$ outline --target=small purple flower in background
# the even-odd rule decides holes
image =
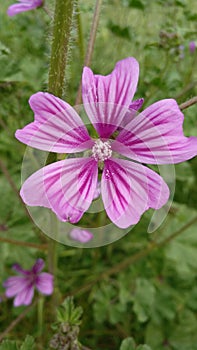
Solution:
[[[179,58],[182,59],[185,57],[184,52],[185,46],[184,45],[180,45],[179,48]]]
[[[191,41],[189,44],[189,50],[192,55],[194,53],[196,49],[196,45],[194,41]]]
[[[172,164],[182,162],[197,155],[197,137],[185,137],[183,133],[183,115],[174,99],[165,99],[152,104],[137,116],[133,114],[133,107],[129,113],[129,108],[137,87],[139,68],[138,62],[132,57],[121,60],[117,63],[112,73],[106,76],[94,75],[90,68],[84,67],[82,79],[82,94],[85,111],[90,121],[99,135],[98,139],[91,138],[86,127],[74,108],[64,101],[48,93],[38,92],[30,98],[29,103],[35,115],[35,120],[20,130],[16,130],[16,138],[27,145],[41,150],[60,153],[77,153],[85,151],[84,156],[69,158],[47,165],[30,176],[23,184],[20,193],[23,200],[28,206],[41,206],[49,208],[56,214],[59,220],[74,223],[78,222],[93,201],[98,182],[98,168],[101,173],[101,195],[107,215],[114,224],[121,228],[126,228],[137,223],[144,212],[150,208],[159,209],[169,200],[169,190],[167,185],[157,173],[142,164]],[[124,121],[128,116],[130,112],[130,122]]]
[[[19,13],[32,10],[38,7],[42,6],[43,2],[43,0],[18,0],[18,3],[12,5],[8,8],[7,12],[8,16],[13,16]]]
[[[76,241],[79,241],[81,243],[86,243],[93,239],[93,235],[90,231],[84,230],[77,228],[73,228],[75,229],[72,229],[69,235],[70,235],[70,238]]]
[[[9,298],[14,297],[14,306],[16,307],[22,305],[27,305],[31,304],[34,293],[34,287],[42,294],[47,295],[51,295],[53,292],[53,277],[50,273],[42,272],[41,271],[44,267],[44,261],[38,258],[36,262],[30,270],[25,270],[18,264],[13,265],[13,269],[22,276],[17,276],[9,277],[3,284],[6,290],[5,295]]]

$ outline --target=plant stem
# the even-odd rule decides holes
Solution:
[[[50,64],[49,75],[48,88],[49,92],[61,98],[63,94],[65,82],[65,78],[66,68],[68,61],[69,44],[73,18],[74,6],[74,0],[56,0],[54,17],[52,42]],[[57,244],[56,240],[58,235],[58,229],[57,220],[53,213],[51,213],[51,230],[53,234],[54,239],[49,239],[48,252],[48,260],[49,272],[53,274],[55,278],[56,273],[57,261]],[[57,300],[55,293],[53,295],[53,303],[56,304]]]
[[[53,28],[53,32],[51,53],[48,88],[51,93],[61,98],[63,94],[65,81],[65,71],[68,60],[69,44],[70,35],[72,27],[72,23],[74,6],[74,0],[56,0],[55,9]]]
[[[97,31],[99,22],[99,18],[102,4],[102,0],[97,0],[96,3],[94,12],[93,17],[92,23],[90,31],[90,36],[89,40],[86,54],[84,62],[84,66],[90,66],[93,52],[96,36]],[[77,94],[75,105],[79,105],[81,102],[81,96],[82,84],[80,83]]]
[[[43,296],[40,296],[38,300],[37,310],[38,314],[37,313],[38,319],[38,334],[40,338],[42,336],[43,328],[43,314],[44,300]]]
[[[197,103],[197,96],[194,97],[189,100],[185,102],[180,105],[179,106],[181,110],[183,110],[191,106],[192,106],[192,105]]]
[[[48,246],[47,244],[39,244],[27,242],[20,241],[12,239],[1,237],[0,238],[0,242],[12,244],[20,246],[28,247],[40,250],[46,251]]]
[[[82,26],[80,12],[78,2],[77,0],[76,9],[76,20],[77,24],[78,38],[78,43],[80,56],[82,63],[84,60],[84,46],[83,37]]]
[[[7,334],[11,332],[13,328],[15,328],[18,323],[20,323],[23,318],[27,315],[30,310],[32,310],[37,303],[37,300],[33,302],[29,307],[25,308],[25,309],[15,320],[11,322],[9,326],[5,329],[5,331],[0,334],[0,342],[2,341]]]

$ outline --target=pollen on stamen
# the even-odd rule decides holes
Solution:
[[[112,156],[112,152],[110,142],[108,141],[103,142],[103,141],[99,139],[97,140],[96,140],[94,145],[92,149],[92,154],[96,161],[101,162],[108,159]]]

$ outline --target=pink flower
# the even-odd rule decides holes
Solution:
[[[196,49],[196,45],[194,41],[191,41],[189,44],[189,50],[192,55],[194,53]]]
[[[35,120],[21,130],[17,130],[16,138],[26,144],[37,149],[60,153],[70,153],[86,151],[83,158],[70,158],[47,165],[30,176],[24,183],[20,193],[25,203],[30,206],[43,206],[52,209],[61,221],[78,222],[93,200],[98,181],[98,167],[101,174],[101,196],[108,216],[114,224],[121,228],[126,228],[138,222],[142,214],[149,208],[159,209],[166,203],[169,197],[169,190],[167,185],[157,173],[140,163],[159,164],[178,163],[191,158],[197,154],[197,137],[184,137],[182,126],[184,117],[174,99],[167,99],[154,103],[136,117],[131,110],[130,122],[125,127],[125,117],[128,117],[129,108],[137,86],[139,71],[138,62],[133,58],[127,58],[118,62],[111,74],[106,76],[94,75],[90,68],[84,67],[82,82],[82,95],[85,110],[99,137],[98,139],[91,138],[85,126],[76,111],[67,103],[48,93],[39,92],[31,97],[29,103],[35,114]],[[123,159],[124,156],[132,160]]]
[[[12,5],[8,8],[7,12],[8,16],[13,16],[19,13],[35,9],[36,8],[42,6],[43,2],[43,0],[18,0],[18,3]]]
[[[93,235],[90,231],[84,230],[77,228],[73,228],[75,229],[71,230],[70,234],[70,238],[81,243],[86,243],[93,239]]]
[[[42,259],[38,259],[31,269],[32,270],[25,270],[18,264],[13,265],[13,269],[23,276],[18,276],[10,277],[2,284],[6,289],[5,295],[9,298],[14,296],[14,306],[27,305],[31,304],[34,293],[34,287],[41,293],[45,295],[50,295],[53,291],[53,275],[45,272],[40,272],[44,266],[44,262]]]

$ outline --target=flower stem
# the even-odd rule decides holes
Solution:
[[[79,5],[77,0],[76,7],[76,20],[77,24],[78,38],[78,44],[79,48],[80,58],[83,63],[84,59],[84,48],[83,35],[81,19]]]
[[[43,296],[40,296],[38,302],[37,307],[38,327],[38,336],[40,336],[41,338],[43,331],[43,314],[44,300]]]
[[[102,0],[97,0],[96,3],[93,18],[91,29],[91,32],[89,41],[86,55],[85,59],[85,63],[88,67],[90,65],[92,57],[94,47],[96,36],[97,31],[99,22],[99,18],[102,4]]]
[[[73,14],[74,6],[74,0],[56,0],[54,17],[52,42],[49,75],[49,79],[48,88],[51,93],[61,98],[63,94],[65,81],[65,71],[68,60],[69,44],[70,35],[72,27]]]
[[[181,110],[183,110],[197,103],[197,96],[194,97],[189,100],[185,102],[180,105],[179,106]]]
[[[20,314],[19,315],[16,319],[13,320],[10,324],[0,335],[0,343],[7,335],[8,334],[22,321],[20,320],[23,320],[30,310],[32,310],[37,303],[37,300],[35,300],[31,305],[24,309],[24,311]]]
[[[84,66],[90,66],[93,52],[96,36],[97,31],[99,22],[99,18],[102,4],[102,0],[97,0],[96,3],[94,12],[93,17],[90,33],[90,37],[89,39],[88,46],[84,62]],[[81,83],[80,83],[77,94],[75,105],[79,105],[81,102],[81,93],[82,87]]]
[[[73,19],[74,5],[75,0],[56,0],[54,17],[52,41],[49,74],[48,88],[49,92],[61,98],[63,94],[65,83],[65,78],[66,68],[68,61],[68,57],[70,36],[71,32]],[[58,227],[57,220],[53,213],[51,213],[51,228],[53,235],[53,239],[49,240],[48,254],[48,258],[49,272],[53,274],[55,278],[57,263],[57,244],[56,240],[58,236]],[[54,292],[53,297],[53,303],[56,304],[57,299]]]
[[[34,248],[34,249],[46,251],[47,249],[47,244],[39,244],[28,242],[20,241],[8,238],[2,237],[0,237],[0,242],[5,243],[7,243],[19,246]]]

